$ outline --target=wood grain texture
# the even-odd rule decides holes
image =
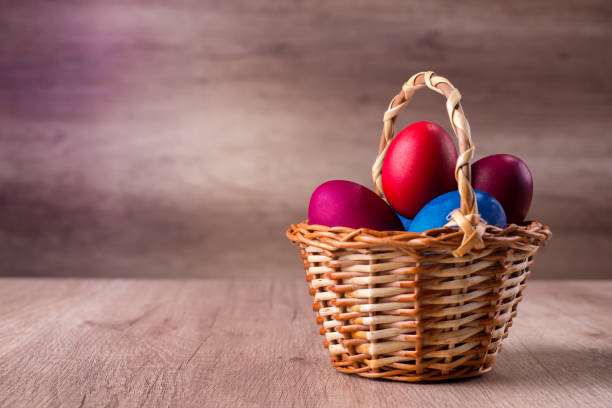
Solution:
[[[612,218],[607,216],[612,208],[612,98],[612,52],[612,3],[608,0],[522,0],[504,4],[481,1],[376,2],[337,1],[331,2],[208,1],[177,1],[85,2],[2,1],[0,12],[0,274],[21,276],[198,277],[238,276],[264,252],[271,267],[258,273],[279,277],[298,262],[282,233],[291,224],[305,220],[309,195],[320,183],[332,179],[349,179],[372,187],[369,171],[376,156],[382,115],[391,97],[412,74],[429,68],[449,78],[461,91],[478,158],[492,153],[511,153],[521,157],[534,172],[535,192],[530,218],[550,225],[556,237],[540,255],[532,278],[612,278]],[[441,97],[423,92],[406,111],[397,127],[419,120],[433,120],[449,129]]]
[[[310,407],[377,406],[574,407],[579,406],[606,407],[611,399],[612,359],[612,281],[530,282],[517,319],[493,372],[478,379],[440,384],[407,384],[369,380],[336,372],[331,366],[314,324],[305,282],[294,280],[245,281],[223,280],[172,280],[20,279],[2,278],[0,288],[0,407],[94,406],[157,406],[230,407],[287,406]]]

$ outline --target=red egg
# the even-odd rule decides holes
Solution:
[[[443,128],[434,123],[422,121],[410,125],[401,131],[389,145],[382,168],[382,184],[384,193],[390,205],[404,217],[413,219],[422,207],[434,198],[442,194],[456,189],[457,185],[454,176],[454,170],[457,159],[457,152],[452,139]]]
[[[390,206],[374,192],[359,184],[344,180],[333,180],[322,184],[313,193],[310,200],[308,213],[309,217],[309,224],[313,225],[336,226],[342,226],[352,228],[367,228],[382,231],[402,231],[403,227],[401,221]]]
[[[472,165],[472,184],[475,189],[489,193],[500,202],[506,213],[508,223],[520,224],[526,217],[531,203],[533,192],[533,181],[531,173],[529,169],[523,161],[516,157],[508,154],[497,154],[482,158]]]

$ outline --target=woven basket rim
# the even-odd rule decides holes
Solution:
[[[286,237],[294,243],[300,243],[332,251],[340,249],[363,249],[378,246],[396,247],[402,249],[424,249],[430,247],[446,247],[450,250],[454,249],[465,233],[459,229],[451,227],[436,228],[423,232],[391,231],[381,231],[364,228],[357,229],[339,226],[331,227],[320,225],[310,225],[306,219],[300,223],[292,225],[286,232]],[[487,224],[483,236],[484,248],[480,249],[471,248],[470,253],[479,253],[492,246],[512,246],[513,243],[518,245],[529,240],[537,242],[536,246],[542,246],[553,236],[549,226],[536,221],[526,221],[520,225],[510,224],[503,228]]]

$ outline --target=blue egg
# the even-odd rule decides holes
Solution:
[[[424,206],[415,217],[407,231],[414,232],[423,232],[431,229],[443,227],[450,219],[450,213],[454,210],[460,208],[460,196],[458,191],[451,191],[437,197]],[[506,215],[500,203],[493,197],[489,194],[475,189],[475,193],[479,212],[483,221],[488,224],[500,227],[505,227],[507,223]]]
[[[405,231],[408,231],[412,222],[413,221],[409,219],[404,217],[400,214],[396,212],[396,214],[399,218],[401,221]]]

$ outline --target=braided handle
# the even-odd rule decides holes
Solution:
[[[465,233],[462,245],[454,252],[456,256],[461,256],[469,251],[473,247],[479,249],[484,247],[481,236],[484,232],[484,226],[481,222],[473,189],[470,180],[470,162],[474,155],[474,147],[471,137],[469,124],[460,105],[461,95],[458,89],[454,87],[448,79],[437,75],[431,71],[414,74],[402,87],[402,89],[391,101],[383,119],[384,124],[381,137],[378,156],[372,168],[372,175],[377,194],[384,198],[381,176],[383,162],[388,148],[394,136],[394,126],[396,118],[400,111],[405,108],[412,98],[415,91],[426,86],[430,89],[445,96],[447,112],[459,147],[459,154],[455,169],[455,175],[461,199],[461,210],[452,212],[452,221],[447,225],[458,225]]]

